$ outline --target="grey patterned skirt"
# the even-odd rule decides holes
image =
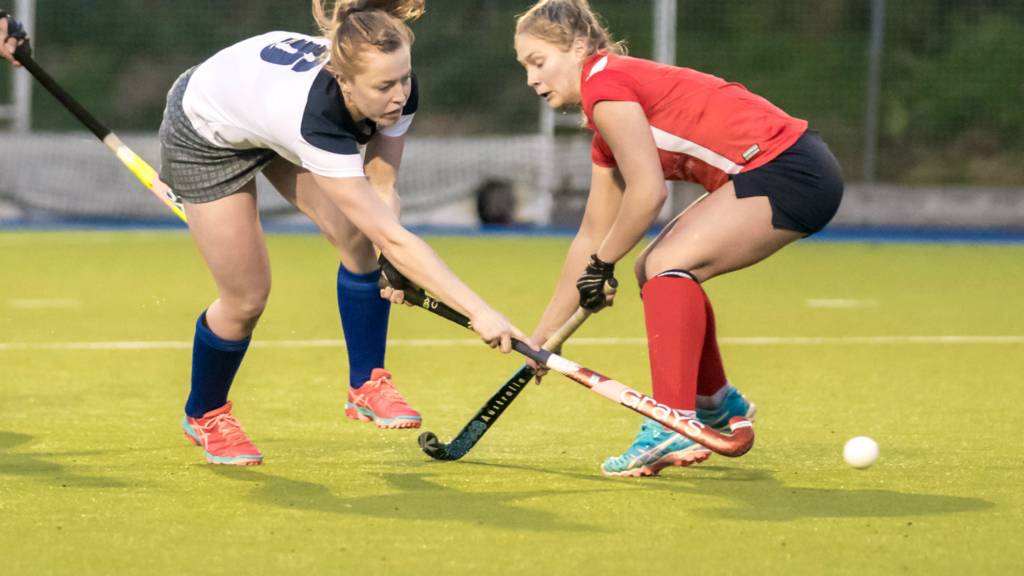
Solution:
[[[190,203],[201,203],[210,202],[230,195],[238,191],[256,176],[265,165],[277,157],[277,153],[267,149],[252,149],[238,150],[218,147],[210,143],[195,130],[183,109],[182,100],[189,80],[195,67],[183,73],[175,82],[167,96],[167,102],[159,132],[161,147],[161,164],[160,177],[183,200]]]

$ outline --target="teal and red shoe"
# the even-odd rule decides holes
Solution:
[[[706,460],[711,454],[709,449],[665,427],[653,420],[646,417],[633,443],[622,455],[606,459],[601,467],[603,474],[613,476],[655,476],[663,469],[672,466],[686,466]]]
[[[347,417],[357,420],[375,423],[377,427],[393,429],[404,428],[419,428],[421,424],[421,415],[410,407],[404,397],[397,390],[391,382],[391,373],[381,368],[375,368],[372,372],[369,380],[357,389],[349,388],[345,412]]]
[[[698,407],[696,413],[698,420],[716,430],[722,432],[728,432],[730,419],[737,416],[741,416],[752,422],[756,414],[756,405],[748,401],[742,393],[732,386],[727,384],[728,389],[720,405],[713,409],[702,409]]]
[[[193,443],[203,448],[207,461],[213,464],[245,466],[262,464],[263,456],[242,429],[240,424],[231,412],[232,404],[228,401],[224,406],[207,412],[198,418],[184,416],[182,423],[183,432]]]

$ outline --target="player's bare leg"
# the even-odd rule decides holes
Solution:
[[[217,284],[218,297],[197,321],[192,363],[192,385],[182,424],[183,431],[192,442],[203,447],[207,461],[215,464],[246,465],[261,464],[263,457],[247,436],[232,413],[232,404],[227,401],[228,391],[248,347],[250,336],[265,307],[270,288],[270,268],[257,208],[254,182],[250,182],[238,193],[207,203],[185,205],[192,236]]]
[[[379,268],[374,248],[372,244],[317,186],[311,173],[280,158],[273,161],[264,169],[263,173],[280,194],[313,222],[337,251],[342,265],[351,272],[361,274],[372,272]]]
[[[774,229],[771,207],[766,197],[737,199],[732,183],[728,183],[714,193],[701,198],[668,225],[638,258],[635,272],[643,290],[655,398],[673,407],[692,412],[714,428],[734,416],[753,417],[757,409],[726,381],[715,339],[713,310],[699,282],[756,263],[803,236],[798,232]],[[606,474],[627,475],[651,475],[668,466],[683,466],[706,459],[708,455],[687,441],[646,422],[632,445],[620,456],[608,459],[601,468]]]
[[[689,271],[702,283],[714,277],[758,263],[787,245],[803,237],[803,232],[773,228],[771,206],[767,197],[736,198],[734,185],[729,182],[713,193],[703,197],[676,218],[638,257],[635,268],[641,286],[651,277],[667,270],[680,269]]]
[[[307,170],[278,159],[265,168],[264,173],[281,194],[313,221],[337,250],[341,262],[337,280],[338,303],[348,353],[350,376],[345,414],[351,419],[374,422],[380,428],[418,428],[422,419],[392,384],[390,371],[383,369],[390,304],[380,298],[377,286],[379,270],[373,245],[319,188]]]
[[[207,322],[213,332],[222,338],[236,341],[250,336],[266,305],[271,286],[270,265],[258,213],[254,180],[239,192],[212,202],[200,204],[186,204],[190,232],[217,285],[218,297],[207,310]]]

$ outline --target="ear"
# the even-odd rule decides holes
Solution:
[[[587,55],[588,50],[589,46],[587,41],[588,40],[582,37],[576,37],[573,41],[571,49],[572,53],[579,59],[584,59]]]
[[[335,78],[343,94],[347,96],[351,93],[352,89],[351,82],[339,75],[336,75]]]

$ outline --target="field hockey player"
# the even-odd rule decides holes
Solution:
[[[406,23],[424,12],[424,0],[340,0],[330,9],[316,0],[311,2],[322,37],[286,32],[272,32],[238,42],[182,74],[170,90],[161,129],[162,179],[183,199],[191,233],[216,282],[219,297],[198,317],[195,330],[191,392],[186,403],[183,430],[212,463],[238,465],[260,464],[263,457],[233,416],[228,392],[266,303],[271,284],[270,267],[257,207],[255,177],[261,171],[279,192],[317,225],[338,252],[337,294],[350,368],[346,416],[385,428],[419,428],[421,417],[394,387],[384,362],[390,303],[380,297],[375,245],[407,276],[472,317],[473,328],[486,343],[507,353],[518,330],[458,279],[423,241],[401,226],[397,218],[399,200],[395,188],[406,133],[417,109],[418,90],[409,55],[414,38]]]
[[[543,0],[518,17],[514,44],[518,61],[525,68],[529,87],[553,108],[580,104],[593,134],[591,187],[582,223],[565,260],[554,294],[533,334],[533,342],[544,342],[580,305],[595,311],[612,302],[601,289],[614,278],[615,266],[650,230],[666,198],[666,179],[699,183],[710,192],[673,219],[639,256],[634,271],[642,290],[654,399],[721,430],[733,416],[752,417],[756,409],[726,379],[716,339],[713,309],[701,284],[714,277],[755,264],[789,244],[823,228],[837,212],[843,189],[839,166],[823,140],[808,125],[739,85],[698,71],[625,56],[623,46],[613,40],[585,0]],[[668,466],[684,466],[707,459],[708,449],[648,419],[627,451],[602,463],[602,471],[610,475],[652,475]]]

